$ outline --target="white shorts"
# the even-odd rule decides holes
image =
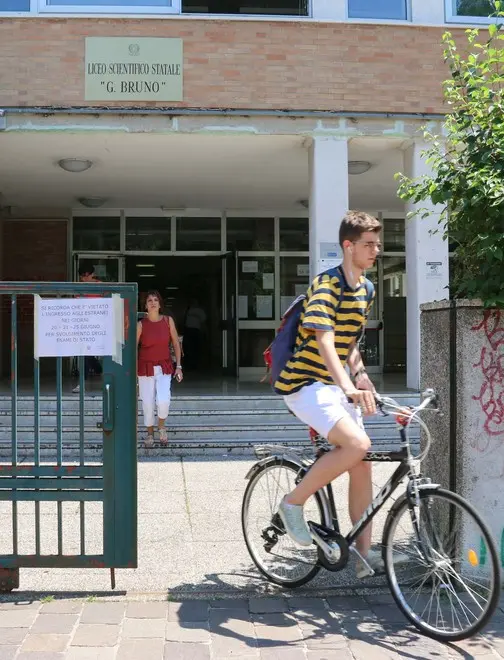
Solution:
[[[327,439],[330,431],[344,416],[350,416],[360,428],[364,429],[361,410],[348,401],[340,387],[333,385],[326,385],[319,382],[305,386],[297,392],[283,397],[286,404],[293,414],[323,437]]]

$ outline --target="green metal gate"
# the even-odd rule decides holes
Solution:
[[[112,588],[115,584],[114,568],[135,568],[137,564],[137,445],[136,332],[137,284],[17,282],[0,282],[5,343],[9,323],[11,339],[10,447],[4,445],[0,463],[0,503],[3,507],[2,534],[5,540],[9,518],[12,535],[12,551],[0,550],[0,591],[19,587],[19,567],[111,568]],[[85,394],[84,357],[78,357],[80,394],[63,394],[70,386],[68,380],[70,359],[62,357],[36,359],[30,346],[33,363],[33,379],[31,383],[19,382],[18,363],[27,343],[26,312],[34,302],[35,294],[45,298],[82,298],[92,295],[99,297],[121,296],[124,313],[124,329],[121,359],[104,356],[101,389],[93,403]],[[99,456],[86,456],[85,406],[101,404],[103,444]],[[53,507],[54,539],[47,544],[52,547],[48,552],[40,541],[48,538],[43,527],[48,517],[40,514],[43,507]],[[55,415],[54,440],[50,443],[42,438],[41,418],[44,414]],[[33,433],[18,434],[18,414],[30,415],[33,406]],[[68,451],[64,420],[69,414],[75,421],[75,436],[72,451]],[[88,510],[98,506],[99,515],[95,522],[102,530],[88,539],[89,519]],[[41,362],[51,359],[51,376],[41,382]],[[33,526],[23,524],[20,530],[20,515],[26,512],[33,507]],[[50,412],[40,410],[45,396],[41,390],[53,392]],[[23,327],[24,337],[20,343],[20,308],[24,315]],[[70,524],[76,533],[65,536],[64,531]],[[25,396],[27,387],[33,392],[33,398]]]

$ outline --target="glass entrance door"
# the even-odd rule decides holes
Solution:
[[[385,371],[400,373],[406,371],[406,338],[407,332],[406,309],[406,261],[404,256],[399,255],[395,256],[384,256],[381,260],[382,264],[383,298],[383,315],[384,329],[383,333],[384,348],[383,353]]]
[[[233,252],[228,252],[222,256],[222,366],[224,374],[234,377],[238,377],[238,324],[237,301],[237,282],[238,278],[237,263],[237,255]]]
[[[76,254],[74,260],[74,281],[79,281],[79,271],[80,265],[84,263],[88,264],[94,268],[94,272],[97,279],[103,282],[124,282],[124,258],[116,256],[109,256],[86,254]]]
[[[374,284],[375,290],[375,300],[369,316],[363,341],[361,343],[360,349],[366,369],[370,373],[383,373],[383,321],[382,323],[383,311],[382,293],[383,287],[383,272],[381,259],[378,259],[373,268],[368,270],[365,274],[368,279]]]

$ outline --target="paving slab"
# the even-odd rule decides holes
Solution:
[[[47,613],[44,606],[52,604],[34,601],[34,605],[20,611],[33,613],[33,623],[26,627],[0,628],[0,660],[130,660],[222,660],[226,659],[255,660],[467,660],[504,660],[504,631],[497,631],[490,626],[481,634],[472,639],[448,645],[428,639],[410,626],[383,620],[373,611],[379,608],[376,596],[370,602],[362,598],[348,599],[346,609],[332,597],[290,598],[275,597],[216,600],[206,598],[172,602],[166,600],[118,601],[103,597],[92,603],[83,602],[78,613],[70,614]],[[55,627],[55,617],[62,620],[61,628],[72,626],[70,633],[47,632]],[[14,609],[1,609],[0,620],[6,621],[13,613],[20,614]],[[77,602],[69,597],[66,608],[61,606],[63,613],[73,609]],[[88,623],[99,617],[112,623]],[[391,608],[388,603],[381,608]]]

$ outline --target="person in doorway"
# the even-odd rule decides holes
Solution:
[[[79,262],[79,282],[96,283],[102,282],[95,276],[95,268],[91,260],[84,260]],[[86,382],[91,375],[101,375],[102,371],[102,367],[98,358],[94,356],[84,356],[84,378]],[[101,297],[100,294],[91,293],[89,294],[82,294],[80,297],[90,298]],[[80,393],[80,385],[78,384],[72,389],[73,393]]]
[[[203,333],[207,318],[205,311],[201,307],[197,299],[192,299],[185,315],[184,332],[184,349],[187,366],[195,369],[201,366],[201,362],[203,338]]]
[[[295,351],[274,385],[276,392],[283,395],[285,403],[298,418],[328,440],[335,448],[318,460],[294,490],[286,495],[280,505],[279,514],[290,537],[300,545],[309,546],[312,542],[311,533],[303,515],[303,506],[309,497],[344,472],[349,472],[349,509],[351,520],[356,524],[372,500],[371,463],[362,461],[371,445],[362,423],[362,415],[372,415],[376,413],[375,389],[365,370],[358,348],[357,340],[364,326],[372,300],[368,306],[364,272],[373,266],[381,248],[380,239],[381,223],[375,218],[363,212],[348,212],[340,224],[339,241],[344,254],[342,265],[318,275],[309,288],[299,324]],[[381,552],[371,550],[371,525],[367,526],[356,542],[356,549],[374,571],[382,568]],[[369,569],[358,559],[356,577],[361,578],[369,574]]]
[[[166,446],[168,442],[168,438],[165,423],[168,415],[171,397],[171,379],[174,372],[177,382],[182,382],[181,350],[177,331],[173,319],[162,314],[162,299],[158,291],[149,291],[146,296],[145,305],[147,316],[140,320],[137,326],[138,370],[139,395],[142,402],[144,421],[147,431],[144,443],[145,447],[152,447],[154,443],[155,412],[157,408],[159,436],[161,445]],[[176,360],[175,369],[172,359],[170,349],[173,345]]]

